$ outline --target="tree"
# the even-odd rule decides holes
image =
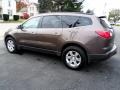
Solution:
[[[52,11],[53,4],[52,0],[38,0],[39,4],[39,12],[45,12]]]
[[[79,2],[76,0],[38,0],[39,4],[39,11],[41,12],[52,11],[50,12],[55,11],[63,11],[76,12],[80,12],[82,8],[82,5],[84,0],[83,0],[80,2]]]
[[[110,22],[111,20],[115,22],[113,23],[115,23],[120,20],[120,10],[118,9],[114,9],[110,11],[109,13],[109,17],[108,18]]]
[[[53,0],[53,4],[54,2],[53,7],[53,11],[63,11],[64,4],[65,0]]]
[[[28,6],[24,3],[22,2],[21,2],[17,2],[16,5],[17,12],[18,12],[23,8]]]
[[[65,0],[63,8],[63,11],[76,12],[80,12],[82,8],[82,5],[84,0],[80,2],[79,2],[76,0]]]
[[[15,0],[16,2],[16,9],[18,13],[22,8],[27,7],[27,6],[28,5],[20,0]]]

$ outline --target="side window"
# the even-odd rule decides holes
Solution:
[[[73,27],[74,23],[77,21],[78,17],[65,15],[66,16],[62,16],[62,21],[61,19],[63,27],[64,28],[69,28]]]
[[[82,26],[91,25],[92,24],[92,20],[91,19],[87,17],[77,16],[69,16],[65,15],[67,16],[62,16],[62,22],[63,28],[67,28],[76,27]]]
[[[29,19],[29,20],[24,23],[23,22],[23,27],[24,29],[33,28],[38,28],[39,26],[37,25],[40,25],[40,18],[42,21],[42,17],[36,17]]]
[[[77,24],[76,23],[76,27],[81,26],[93,25],[92,24],[92,20],[90,18],[86,17],[84,17],[80,16]]]
[[[61,19],[61,17],[59,16],[45,16],[43,17],[42,28],[62,28]]]

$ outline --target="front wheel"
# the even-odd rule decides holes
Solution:
[[[79,69],[87,63],[87,58],[84,52],[81,48],[73,46],[71,46],[67,48],[63,51],[62,56],[62,58],[66,66],[71,69]]]
[[[17,51],[17,46],[15,40],[11,37],[7,37],[9,38],[6,38],[5,42],[7,50],[11,53],[16,53]]]

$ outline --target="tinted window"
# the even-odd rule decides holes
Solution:
[[[45,16],[44,18],[43,16],[42,28],[62,28],[61,20],[60,16]]]
[[[27,21],[23,24],[23,28],[38,28],[38,26],[40,22],[39,23],[40,19],[43,19],[40,17],[34,17],[36,18],[32,18]]]
[[[101,23],[103,27],[108,28],[112,28],[112,27],[109,22],[106,18],[100,18],[100,23]]]
[[[87,17],[77,16],[62,16],[62,20],[63,28],[67,28],[76,27],[82,26],[91,25],[92,24],[92,20],[91,19]]]
[[[77,26],[81,26],[92,25],[92,20],[90,18],[86,17],[79,17],[78,24],[75,25]]]

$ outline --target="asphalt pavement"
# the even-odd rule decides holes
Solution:
[[[3,41],[1,37],[0,45],[0,90],[120,90],[120,27],[115,27],[116,31],[115,29],[116,37],[115,42],[118,48],[118,53],[114,56],[109,59],[109,60],[102,62],[92,63],[83,69],[79,71],[69,70],[71,69],[66,68],[60,59],[61,58],[54,55],[51,55],[39,53],[37,53],[29,51],[24,51],[24,53],[20,54],[12,54],[8,53],[3,42]],[[2,29],[7,30],[5,26],[0,24],[0,32],[2,33],[2,37],[3,37],[4,31],[1,31]]]

